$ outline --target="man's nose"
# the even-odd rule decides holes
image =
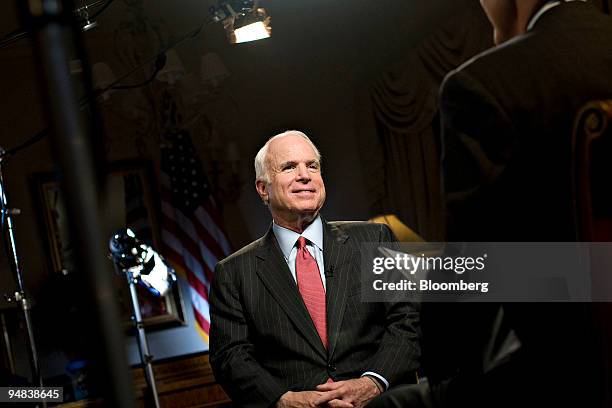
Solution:
[[[304,164],[300,164],[297,168],[297,179],[301,181],[309,181],[310,179],[310,174],[306,165]]]

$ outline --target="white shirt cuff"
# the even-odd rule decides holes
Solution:
[[[384,385],[384,389],[387,390],[389,388],[389,384],[387,380],[385,378],[378,374],[373,372],[367,371],[362,374],[362,378],[364,376],[372,376],[379,380]]]

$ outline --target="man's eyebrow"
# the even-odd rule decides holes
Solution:
[[[279,166],[281,168],[283,168],[289,165],[296,165],[296,161],[284,161],[286,162],[282,162]]]

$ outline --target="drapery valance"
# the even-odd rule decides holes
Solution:
[[[429,241],[444,239],[443,209],[440,191],[438,124],[438,89],[445,75],[478,53],[492,46],[492,30],[482,10],[476,4],[454,17],[420,44],[411,54],[404,63],[393,69],[383,73],[370,90],[371,103],[377,140],[380,146],[377,157],[373,157],[373,149],[366,147],[369,167],[368,174],[372,213],[395,213],[403,222]]]

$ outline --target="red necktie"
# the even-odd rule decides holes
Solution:
[[[308,311],[325,348],[328,346],[327,338],[326,315],[326,301],[325,292],[319,269],[315,260],[306,248],[306,239],[300,235],[298,242],[298,248],[295,269],[298,288]]]

